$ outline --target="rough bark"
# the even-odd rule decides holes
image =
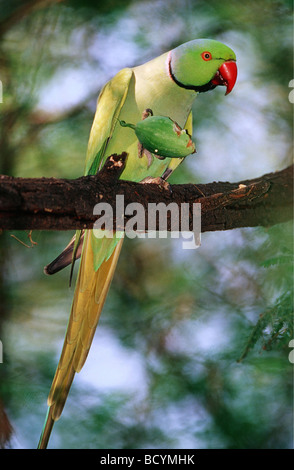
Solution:
[[[0,229],[13,230],[33,229],[38,230],[66,230],[84,228],[92,228],[94,223],[99,217],[92,212],[96,204],[102,202],[115,207],[116,195],[124,195],[124,207],[133,202],[141,203],[146,213],[146,230],[148,226],[148,203],[157,203],[162,202],[167,205],[174,201],[180,209],[182,203],[188,203],[190,210],[190,229],[192,229],[192,213],[193,203],[201,203],[201,216],[202,232],[233,229],[238,227],[269,226],[289,220],[293,217],[293,165],[280,171],[264,175],[259,178],[232,183],[228,182],[214,182],[206,184],[187,184],[171,185],[169,190],[153,183],[149,184],[135,183],[119,179],[124,167],[127,154],[110,156],[99,175],[82,177],[74,180],[47,178],[15,178],[4,175],[0,176]],[[171,218],[168,212],[167,230],[171,230]],[[124,224],[133,216],[124,216]]]

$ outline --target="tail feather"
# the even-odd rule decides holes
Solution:
[[[69,321],[63,348],[48,398],[48,404],[49,408],[46,419],[43,431],[40,439],[39,448],[46,448],[54,422],[60,417],[70,389],[75,373],[81,370],[86,360],[106,297],[113,277],[123,241],[123,237],[119,240],[112,254],[109,258],[102,262],[97,271],[94,270],[93,265],[94,255],[91,241],[92,231],[86,231],[84,239],[84,244],[81,262]]]
[[[53,409],[49,408],[48,409],[45,422],[40,438],[38,446],[38,449],[46,449],[47,447],[51,432],[55,421],[52,417],[52,410]]]
[[[54,274],[58,272],[72,263],[73,252],[76,238],[75,234],[69,243],[61,253],[50,263],[44,267],[44,273],[48,275]],[[79,241],[79,244],[76,250],[75,257],[76,261],[81,255],[84,235],[83,232]]]
[[[50,405],[49,409],[52,410],[52,420],[57,421],[61,415],[72,383],[76,372],[72,364],[70,364],[63,381],[61,385],[56,387],[52,399],[52,405]],[[48,402],[49,405],[49,399]]]

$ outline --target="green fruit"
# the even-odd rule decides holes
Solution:
[[[145,149],[156,155],[172,158],[182,158],[192,153],[196,152],[195,146],[186,130],[181,128],[176,122],[165,116],[150,116],[134,125],[125,123],[124,121],[120,121],[120,124],[125,127],[129,127],[134,130],[138,139]]]

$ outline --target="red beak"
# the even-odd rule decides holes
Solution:
[[[237,69],[236,62],[234,61],[226,61],[228,62],[224,62],[218,70],[215,76],[213,77],[212,82],[215,85],[221,85],[226,86],[227,90],[225,95],[228,95],[232,90],[235,84],[237,77]]]

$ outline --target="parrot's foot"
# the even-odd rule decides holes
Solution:
[[[152,177],[150,176],[145,178],[141,181],[139,182],[142,184],[156,184],[162,188],[172,193],[171,186],[169,183],[162,178],[160,177]]]
[[[153,156],[154,156],[160,160],[164,160],[166,157],[161,156],[156,154],[156,153],[153,154],[145,148],[143,146],[139,141],[138,144],[138,154],[139,158],[141,158],[145,155],[147,158],[148,163],[147,167],[148,169],[151,165],[153,161]]]
[[[153,157],[151,153],[146,149],[143,146],[139,141],[138,144],[138,154],[139,158],[141,158],[145,155],[147,157],[148,165],[147,163],[147,167],[148,169],[151,165],[153,161]]]

